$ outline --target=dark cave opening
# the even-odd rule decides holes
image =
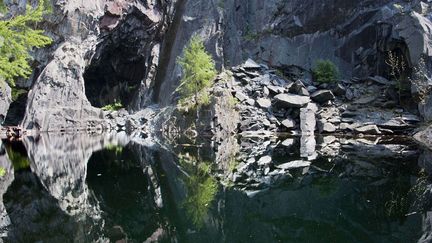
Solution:
[[[120,101],[123,107],[129,107],[137,93],[142,82],[145,78],[147,74],[147,68],[149,56],[151,49],[151,41],[155,38],[152,34],[156,30],[144,15],[134,8],[131,13],[121,21],[115,29],[103,32],[103,39],[97,47],[90,64],[86,69],[84,75],[86,96],[92,105],[96,107],[103,107]]]
[[[118,102],[121,103],[123,107],[127,107],[131,102],[140,85],[141,81],[145,75],[145,58],[136,56],[137,50],[132,48],[120,45],[113,48],[106,47],[102,50],[100,58],[95,59],[92,63],[86,70],[84,74],[86,95],[92,106],[101,107]]]

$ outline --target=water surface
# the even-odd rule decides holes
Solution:
[[[217,153],[211,154],[212,149],[204,146],[179,146],[167,148],[159,144],[146,141],[131,141],[126,136],[94,135],[75,134],[71,135],[43,135],[37,138],[26,138],[21,144],[3,141],[0,165],[5,170],[1,175],[1,238],[6,242],[115,242],[123,240],[130,242],[416,242],[422,237],[428,205],[422,200],[423,194],[429,184],[428,176],[422,163],[429,154],[413,142],[387,141],[371,145],[365,141],[356,143],[335,141],[323,138],[316,139],[316,154],[311,167],[291,170],[289,174],[268,181],[254,174],[257,181],[241,180],[235,183],[231,179],[241,161],[230,161],[226,164]],[[275,165],[298,159],[304,155],[303,142],[296,138],[288,147],[277,141],[262,141],[246,154],[243,148],[234,160],[254,155],[257,159],[265,155],[271,155]],[[260,146],[265,148],[258,152]],[[242,140],[239,144],[248,143]]]

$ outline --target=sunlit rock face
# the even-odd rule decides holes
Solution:
[[[161,37],[164,31],[164,23],[170,19],[166,15],[170,10],[171,2],[161,4],[155,1],[134,2],[130,1],[118,1],[114,2],[102,0],[88,2],[76,1],[57,1],[54,6],[54,12],[46,21],[43,26],[49,36],[53,37],[54,43],[51,47],[37,52],[34,57],[41,62],[43,68],[34,78],[35,82],[31,91],[28,96],[27,109],[22,123],[25,128],[39,129],[43,131],[56,131],[94,129],[104,129],[109,125],[103,121],[104,115],[101,110],[93,107],[86,96],[84,73],[95,57],[94,65],[114,68],[110,75],[110,69],[100,70],[108,75],[116,78],[115,82],[133,83],[135,88],[144,94],[149,90],[150,82],[145,81],[147,77],[151,80],[157,63]],[[108,84],[112,81],[103,78],[103,72],[95,75]],[[109,51],[103,54],[98,53],[98,48]],[[103,56],[112,52],[115,56],[106,58]],[[143,46],[138,50],[133,48],[137,46]],[[136,43],[128,42],[136,38]],[[106,101],[110,103],[109,95]],[[132,102],[127,99],[127,105]],[[119,52],[118,48],[124,49]],[[89,94],[96,96],[100,94]],[[99,65],[101,59],[103,63]]]
[[[7,231],[5,230],[11,223],[10,219],[4,204],[4,195],[7,191],[14,179],[14,170],[12,164],[8,158],[5,150],[2,143],[0,141],[0,170],[2,170],[0,178],[0,201],[1,199],[0,206],[0,237],[7,235]]]

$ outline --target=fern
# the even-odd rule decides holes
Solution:
[[[5,80],[12,86],[14,86],[14,79],[18,77],[28,77],[33,70],[29,64],[29,60],[31,60],[30,51],[34,48],[40,48],[50,44],[52,39],[44,35],[43,30],[33,29],[31,25],[42,21],[45,13],[48,13],[45,8],[47,1],[39,4],[35,9],[28,5],[24,14],[16,16],[10,19],[0,21],[0,75],[1,79]],[[5,7],[1,1],[0,5],[0,9]]]

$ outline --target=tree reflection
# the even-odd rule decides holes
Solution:
[[[8,157],[12,163],[15,171],[17,171],[29,168],[30,166],[30,162],[28,157],[26,153],[27,152],[23,153],[18,150],[16,150],[11,146],[6,146],[6,150]],[[19,145],[22,146],[22,144]]]
[[[187,154],[179,156],[179,162],[187,175],[185,176],[184,180],[187,192],[187,195],[182,204],[188,217],[197,228],[201,228],[207,215],[212,203],[214,200],[218,190],[217,180],[211,176],[211,162],[201,161]]]

